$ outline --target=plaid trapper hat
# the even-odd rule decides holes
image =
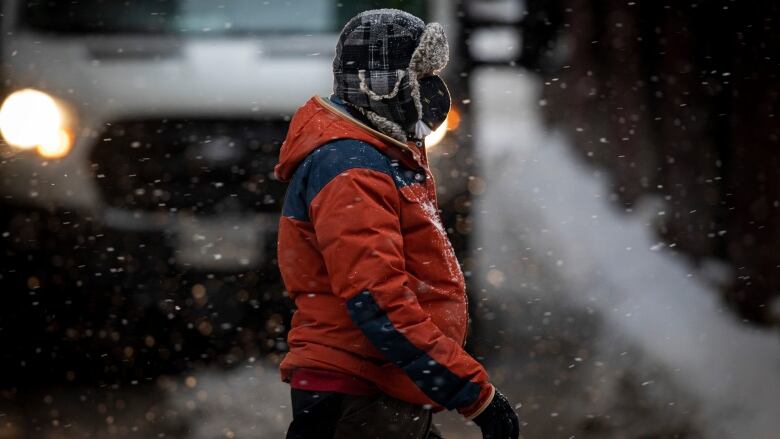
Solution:
[[[362,112],[378,130],[404,143],[409,135],[421,138],[432,130],[423,121],[423,103],[420,97],[420,78],[435,74],[445,67],[449,59],[449,50],[443,28],[437,23],[426,24],[414,15],[396,9],[380,9],[366,11],[356,16],[346,24],[339,38],[333,63],[334,81],[334,93],[350,105]]]

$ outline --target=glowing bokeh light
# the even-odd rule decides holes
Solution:
[[[10,94],[0,107],[0,132],[8,144],[19,149],[28,149],[37,148],[38,153],[47,158],[55,158],[64,156],[69,152],[72,145],[72,137],[64,127],[65,117],[62,110],[54,98],[43,92],[32,89],[24,89]]]

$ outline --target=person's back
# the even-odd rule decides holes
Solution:
[[[421,139],[443,122],[450,105],[448,89],[436,74],[447,64],[448,51],[442,27],[397,10],[374,10],[359,15],[348,22],[339,38],[334,63],[334,96],[327,100],[315,96],[293,117],[276,172],[279,179],[290,182],[280,222],[278,262],[286,287],[297,307],[288,339],[290,350],[281,365],[282,379],[292,384],[293,418],[287,438],[367,437],[437,437],[431,422],[430,408],[454,409],[478,423],[488,438],[517,438],[519,424],[507,400],[490,385],[484,368],[463,350],[468,320],[464,278],[439,218],[434,186]]]

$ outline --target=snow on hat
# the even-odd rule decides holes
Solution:
[[[378,9],[362,12],[349,21],[340,34],[333,63],[334,83],[334,93],[346,102],[361,111],[377,129],[398,140],[405,142],[408,134],[426,132],[421,121],[423,114],[418,78],[438,72],[445,67],[449,59],[449,52],[446,36],[441,25],[434,23],[425,24],[422,20],[406,12],[393,9]]]

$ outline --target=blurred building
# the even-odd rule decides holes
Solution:
[[[613,179],[613,195],[621,208],[630,209],[645,195],[653,194],[663,200],[665,208],[657,214],[658,233],[666,245],[691,257],[698,265],[707,265],[714,260],[725,261],[730,270],[710,270],[728,302],[744,317],[758,323],[777,323],[780,292],[780,189],[780,124],[777,119],[780,87],[780,33],[778,29],[780,6],[774,1],[743,2],[727,1],[669,3],[652,1],[562,0],[553,2],[529,1],[527,33],[550,36],[535,68],[545,77],[545,99],[541,103],[550,122],[563,126],[581,150],[582,159],[607,170]]]

